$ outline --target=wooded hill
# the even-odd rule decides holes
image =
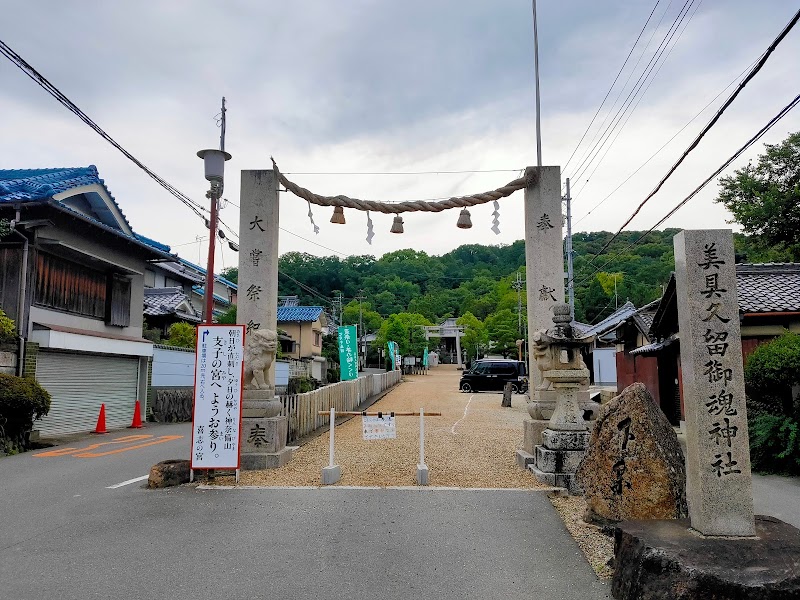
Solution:
[[[340,292],[343,296],[343,321],[347,324],[357,322],[360,293],[366,331],[377,331],[383,319],[397,313],[418,313],[434,324],[450,316],[458,317],[470,313],[482,321],[497,313],[509,311],[516,323],[518,295],[512,284],[518,272],[524,283],[525,273],[524,241],[519,240],[509,245],[487,246],[474,244],[461,246],[441,256],[430,256],[424,252],[408,249],[388,253],[379,258],[367,255],[342,258],[335,256],[320,257],[291,251],[279,258],[279,294],[297,295],[302,305],[323,305],[333,313],[332,303]],[[600,257],[594,257],[612,236],[610,232],[576,233],[573,237],[575,279],[576,319],[585,323],[596,323],[628,299],[639,307],[658,298],[674,267],[672,239],[679,229],[653,231],[637,244],[643,232],[623,232]],[[752,261],[759,260],[760,253],[748,237],[736,234],[737,253]],[[228,269],[223,274],[234,281],[238,279],[236,269]],[[523,287],[521,295],[524,319],[526,295]],[[769,260],[780,259],[771,253]]]

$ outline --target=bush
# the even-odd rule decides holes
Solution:
[[[6,314],[0,307],[0,343],[8,343],[16,340],[16,326],[14,321],[6,315]]]
[[[800,423],[794,419],[770,414],[759,414],[749,420],[749,429],[751,464],[754,470],[763,472],[796,475],[800,474]]]
[[[745,370],[745,380],[749,397],[752,401],[754,412],[794,418],[796,421],[800,419],[792,398],[792,387],[800,383],[800,335],[786,331],[779,337],[758,347],[748,358]]]
[[[297,377],[295,378],[290,378],[287,387],[287,394],[299,394],[312,391],[316,388],[314,380],[308,377]]]
[[[167,345],[192,349],[196,349],[196,328],[188,323],[184,322],[176,322],[171,325],[168,330],[168,338],[162,342]]]
[[[34,420],[46,415],[50,411],[51,399],[49,394],[34,378],[23,378],[10,375],[0,374],[0,452],[7,453],[14,453],[27,449]]]

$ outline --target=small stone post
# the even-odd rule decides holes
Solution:
[[[239,270],[237,308],[237,323],[245,325],[245,376],[242,409],[242,448],[241,467],[246,470],[276,468],[284,465],[291,458],[291,451],[285,448],[289,420],[286,416],[278,416],[281,410],[281,403],[275,396],[275,368],[268,356],[271,351],[273,359],[277,338],[275,332],[277,328],[278,256],[279,221],[278,176],[273,170],[242,170],[240,197]],[[258,364],[260,373],[252,371]],[[259,382],[262,372],[264,382]]]
[[[686,422],[687,452],[687,498],[691,526],[701,534],[719,536],[754,536],[755,532],[747,418],[733,240],[731,230],[685,230],[674,237],[677,300],[681,349],[681,362]]]
[[[564,266],[562,224],[560,166],[528,167],[525,173],[531,183],[525,189],[524,203],[525,211],[525,241],[528,335],[528,371],[530,375],[531,400],[538,403],[545,402],[551,406],[555,406],[555,395],[543,381],[541,374],[535,365],[533,336],[535,332],[548,329],[552,324],[552,308],[555,304],[564,302]],[[548,418],[549,414],[537,418]]]

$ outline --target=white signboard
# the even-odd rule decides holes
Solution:
[[[243,369],[244,325],[199,325],[197,329],[197,345],[195,375],[191,469],[238,469],[240,456],[241,408]]]
[[[392,439],[396,439],[396,424],[395,417],[390,415],[374,416],[370,416],[362,415],[362,422],[363,439],[366,440]]]

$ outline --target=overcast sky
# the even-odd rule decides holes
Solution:
[[[224,94],[228,105],[227,149],[234,157],[226,165],[224,221],[237,230],[240,170],[269,168],[271,154],[292,180],[321,194],[390,201],[437,198],[487,191],[518,177],[512,170],[536,164],[533,26],[529,0],[353,0],[116,2],[0,0],[0,38],[27,60],[130,152],[183,192],[205,204],[206,184],[196,150],[219,145],[219,132],[214,119]],[[652,0],[538,0],[543,164],[562,166],[562,177],[572,177],[576,231],[616,230],[672,164],[732,90],[729,86],[757,59],[799,8],[792,0],[689,0],[689,12],[664,54],[665,61],[613,143],[601,147],[587,169],[578,168],[604,118],[607,127],[684,5],[684,0],[661,0],[610,97],[571,162],[567,163],[656,3]],[[0,168],[72,167],[94,164],[137,232],[170,245],[188,260],[205,260],[207,230],[193,214],[5,59],[0,57]],[[376,238],[367,245],[365,214],[346,210],[347,225],[330,224],[330,208],[313,207],[320,234],[313,234],[304,200],[281,193],[281,251],[376,255],[407,247],[438,255],[465,243],[508,244],[523,237],[521,191],[500,202],[500,236],[491,233],[491,204],[472,209],[473,229],[456,229],[457,212],[405,215],[405,235],[390,235],[391,217],[373,213]],[[791,33],[692,155],[629,227],[639,230],[652,226],[796,95],[800,86],[800,27]],[[710,185],[665,225],[674,227],[721,228],[730,217],[714,200],[717,185]],[[499,170],[492,173],[405,175],[302,175],[298,173],[446,171]],[[800,111],[794,111],[762,140],[774,144],[800,128]],[[696,115],[696,119],[657,156],[599,207],[594,208]],[[227,249],[216,257],[218,267],[236,265],[237,255]],[[762,141],[739,160],[728,172],[764,151]]]

